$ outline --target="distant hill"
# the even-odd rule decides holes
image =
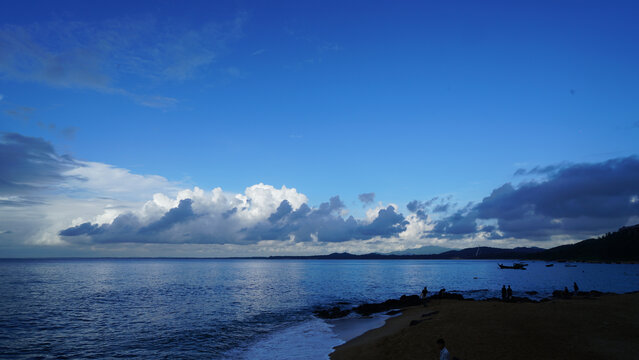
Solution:
[[[485,259],[521,259],[529,257],[533,254],[543,251],[544,249],[533,247],[528,248],[522,247],[511,249],[504,249],[488,247],[480,247],[476,248],[471,248],[460,250],[451,250],[438,254],[410,255],[381,254],[373,253],[358,255],[347,253],[335,253],[327,255],[301,256],[273,256],[269,259],[392,259]]]
[[[524,259],[557,260],[600,261],[639,261],[639,224],[628,227],[623,227],[616,231],[597,238],[584,240],[575,244],[559,246],[547,250],[536,247],[520,247],[512,249],[507,249],[488,247],[476,247],[459,250],[449,250],[439,253],[414,254],[399,252],[388,254],[373,253],[358,255],[347,253],[335,253],[327,255],[301,256],[273,256],[268,259]],[[421,249],[425,252],[439,247],[424,247],[411,250],[416,251]]]
[[[400,251],[391,252],[389,255],[430,255],[443,253],[454,249],[438,246],[422,246],[422,247]]]
[[[546,250],[538,247],[519,247],[511,249],[507,249],[487,247],[480,247],[476,248],[470,248],[459,250],[453,250],[436,255],[437,258],[446,259],[522,259],[531,257],[540,252]]]
[[[591,239],[584,240],[575,244],[559,246],[544,251],[534,255],[534,258],[545,260],[559,260],[563,259],[568,260],[593,261],[639,261],[639,224],[621,228],[617,232],[608,233],[600,237]]]

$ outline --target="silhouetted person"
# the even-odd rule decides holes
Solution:
[[[570,294],[570,293],[567,287],[565,287],[564,291],[564,295],[567,296],[571,295]]]
[[[512,290],[510,285],[508,285],[507,292],[508,301],[509,300],[513,299],[512,298]]]
[[[421,294],[421,299],[424,300],[426,299],[428,292],[427,287],[425,286],[422,291]]]
[[[505,285],[503,285],[501,291],[501,297],[503,301],[507,300],[507,290]]]
[[[427,297],[428,291],[426,286],[425,286],[420,295],[421,301],[424,307],[428,306],[427,305],[428,300]]]
[[[448,351],[445,346],[445,342],[444,339],[441,338],[437,340],[438,349],[439,347],[440,351],[440,355],[439,359],[442,360],[450,360],[450,355]]]
[[[577,293],[578,293],[579,289],[579,288],[576,282],[573,283],[574,292]]]
[[[445,295],[446,291],[445,287],[444,289],[443,287],[439,292],[439,296],[442,297]]]

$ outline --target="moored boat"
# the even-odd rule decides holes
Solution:
[[[526,270],[525,266],[527,265],[525,264],[519,263],[515,263],[511,266],[503,265],[504,264],[499,264],[497,265],[501,268],[499,269],[513,269]]]

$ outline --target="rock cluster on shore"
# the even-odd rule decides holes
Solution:
[[[381,303],[373,303],[363,304],[353,309],[353,311],[361,315],[365,316],[394,309],[399,309],[412,306],[420,305],[422,302],[418,295],[403,295],[398,299],[390,299],[385,301]]]
[[[398,310],[427,303],[417,295],[403,295],[398,299],[389,299],[380,303],[366,303],[355,307],[351,309],[343,309],[337,306],[331,308],[314,311],[315,316],[322,319],[336,319],[344,317],[353,312],[363,316],[369,316],[376,313],[387,312],[388,315],[398,314]],[[562,290],[555,290],[552,294],[552,298],[565,299],[570,299],[575,297],[584,298],[598,297],[605,293],[594,290],[586,292],[582,291],[576,292],[566,292]],[[442,291],[429,296],[427,299],[461,300],[474,301],[474,299],[466,298],[460,294]],[[514,303],[533,303],[550,301],[550,297],[539,300],[534,300],[527,297],[520,297],[514,296],[507,300],[503,300],[498,298],[489,298],[484,301],[496,301]],[[535,290],[526,294],[533,295],[538,294]]]
[[[334,319],[343,317],[353,312],[363,316],[368,316],[377,313],[420,305],[424,303],[422,299],[417,295],[403,295],[398,299],[389,299],[380,303],[366,303],[353,308],[354,309],[342,309],[336,306],[328,309],[318,310],[314,312],[315,316],[324,319]],[[470,300],[473,299],[464,299],[464,295],[446,292],[441,292],[428,297],[428,299]]]
[[[552,294],[553,298],[568,299],[575,297],[580,297],[585,298],[592,297],[596,297],[606,294],[600,291],[592,290],[588,292],[581,291],[575,292],[567,292],[564,290],[555,290]]]
[[[314,313],[318,318],[325,319],[332,319],[341,318],[346,316],[351,313],[351,310],[347,309],[341,309],[338,307],[333,307],[333,308],[315,311]]]

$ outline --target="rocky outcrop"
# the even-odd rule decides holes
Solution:
[[[417,295],[403,295],[398,299],[390,299],[380,303],[366,303],[353,308],[352,311],[360,315],[365,316],[377,313],[385,312],[389,315],[393,315],[398,313],[398,311],[390,311],[408,307],[420,305],[424,304],[424,301]],[[324,319],[334,319],[344,317],[351,313],[351,310],[346,309],[342,309],[338,307],[334,307],[329,309],[319,310],[314,312],[315,316]],[[471,299],[464,299],[463,295],[441,291],[427,298],[430,299],[463,300],[473,300]]]
[[[428,302],[423,300],[417,295],[404,295],[397,299],[390,299],[380,303],[366,303],[358,306],[352,309],[342,309],[336,306],[328,309],[314,311],[315,316],[324,319],[335,319],[344,317],[353,312],[363,316],[384,312],[388,315],[394,315],[400,312],[398,309],[425,304]],[[587,292],[567,292],[563,290],[557,290],[553,292],[553,298],[568,299],[575,297],[584,298],[594,298],[605,294],[594,290]],[[447,292],[443,290],[428,297],[428,299],[463,300],[471,301],[474,299],[466,299],[460,294]],[[550,301],[549,297],[538,301],[525,297],[512,296],[509,300],[504,300],[497,298],[491,298],[483,300],[485,301],[495,301],[517,303],[532,303]],[[537,291],[529,291],[525,294],[532,295],[536,295]]]
[[[338,307],[334,307],[332,308],[323,310],[319,310],[314,312],[315,316],[322,319],[332,319],[341,318],[346,316],[350,314],[351,310],[345,309],[343,310]]]
[[[599,291],[593,290],[586,292],[584,291],[572,292],[564,290],[555,290],[552,294],[553,298],[566,299],[570,299],[574,297],[583,298],[589,298],[598,297],[607,294]]]
[[[427,298],[430,299],[438,299],[457,300],[465,300],[463,296],[464,295],[459,294],[446,292],[445,291],[441,291]],[[466,300],[470,300],[472,299],[468,299]]]
[[[422,304],[422,300],[420,299],[418,295],[403,295],[398,299],[390,299],[385,301],[381,303],[373,303],[363,304],[353,309],[353,311],[361,315],[370,315],[376,313],[387,311],[394,309],[398,309]]]

